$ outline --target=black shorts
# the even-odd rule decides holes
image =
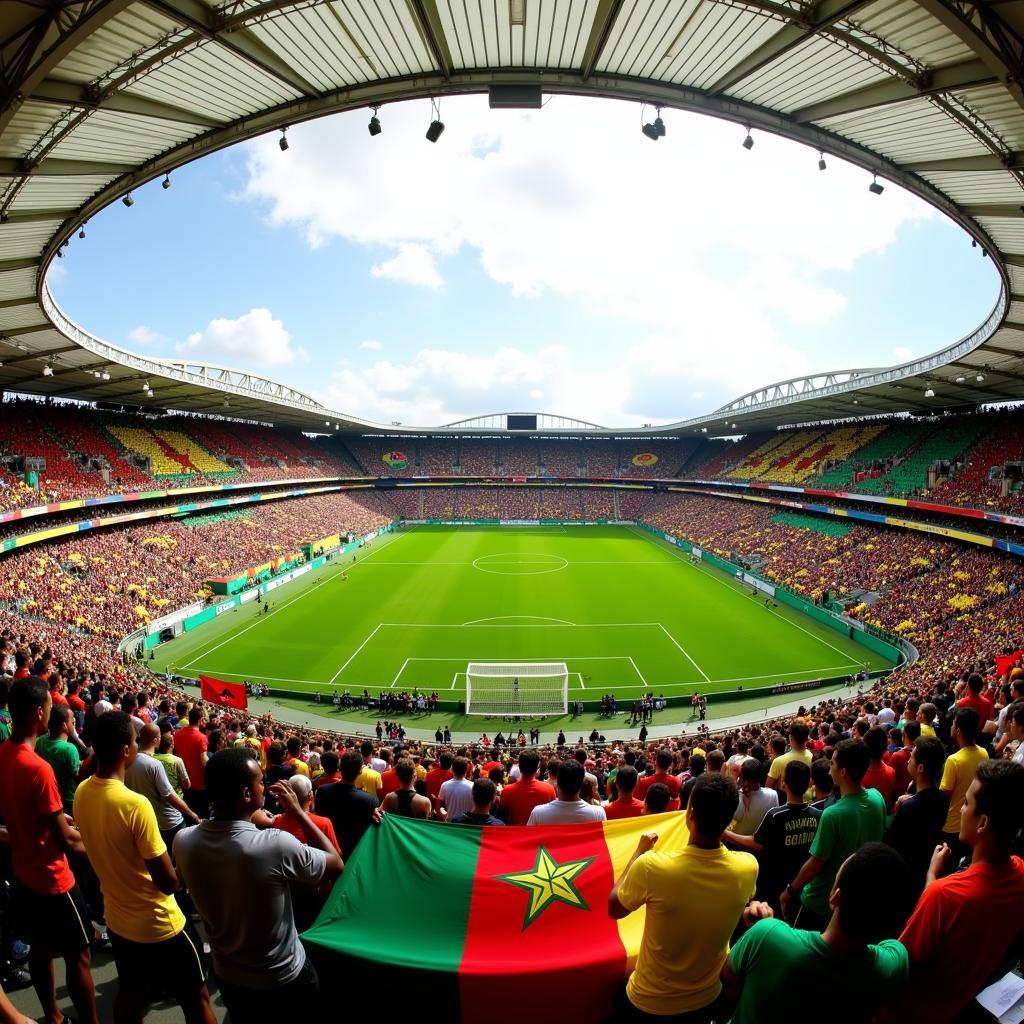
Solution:
[[[120,986],[123,990],[150,995],[155,993],[166,994],[178,1000],[192,997],[206,984],[207,970],[202,945],[191,924],[187,922],[184,929],[172,938],[153,943],[139,943],[124,938],[107,928]]]
[[[93,928],[88,908],[78,884],[63,894],[38,893],[15,880],[13,887],[13,906],[18,933],[23,932],[32,946],[53,956],[76,957],[89,946],[93,938]]]

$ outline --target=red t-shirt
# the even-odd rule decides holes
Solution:
[[[555,799],[555,790],[551,784],[531,778],[522,780],[503,788],[501,796],[501,807],[508,812],[510,826],[525,826],[534,807],[548,803]]]
[[[199,791],[205,791],[205,767],[202,756],[208,750],[208,739],[196,726],[186,726],[175,731],[174,744],[175,752],[183,761],[193,789]]]
[[[983,727],[985,723],[995,718],[994,706],[991,700],[987,697],[981,694],[977,695],[971,693],[957,702],[956,707],[959,708],[967,707],[972,708],[978,713],[980,720],[979,724]]]
[[[341,781],[341,777],[339,772],[334,772],[334,773],[322,775],[312,782],[314,792],[322,786]]]
[[[391,768],[381,773],[381,786],[378,792],[378,800],[383,801],[384,796],[401,788],[401,783],[397,776],[395,769]]]
[[[61,693],[56,690],[51,690],[50,692],[52,704],[57,705],[68,705],[68,701]]]
[[[9,830],[14,875],[25,886],[39,893],[60,894],[71,890],[76,883],[62,846],[53,834],[50,820],[55,813],[64,810],[52,767],[27,745],[10,740],[0,745],[0,813]]]
[[[656,771],[653,775],[641,777],[633,792],[634,799],[643,801],[648,790],[654,783],[663,783],[668,787],[671,799],[666,809],[671,811],[680,809],[680,795],[681,787],[679,781],[676,777],[669,774]]]
[[[425,781],[428,793],[432,798],[439,798],[440,789],[444,782],[453,777],[453,772],[449,769],[443,769],[439,767],[435,767],[428,771],[425,778]]]
[[[72,709],[83,713],[87,711],[87,706],[76,694],[72,694],[67,697],[67,702]]]
[[[862,784],[865,789],[875,789],[883,796],[887,808],[891,807],[896,780],[896,773],[894,768],[884,763],[877,768],[869,768],[863,777]]]
[[[608,820],[616,820],[635,817],[644,815],[644,802],[632,797],[628,803],[618,800],[605,804],[604,807],[606,814]]]
[[[1021,929],[1020,910],[1024,903],[1024,861],[1014,856],[1008,864],[999,866],[980,864],[936,881],[924,891],[900,939],[910,956],[910,979],[887,1009],[887,1019],[942,1024],[956,1016],[985,984]]]
[[[895,785],[893,791],[894,795],[901,795],[907,791],[911,780],[908,769],[910,755],[912,751],[908,748],[904,747],[892,753],[888,759],[888,763],[895,773]]]
[[[288,832],[304,844],[308,845],[303,829],[298,819],[289,815],[279,814],[273,818],[272,827]],[[324,834],[340,854],[340,847],[331,820],[326,817],[313,813],[307,812],[309,818]]]

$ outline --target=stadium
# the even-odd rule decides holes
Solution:
[[[0,838],[0,1021],[239,1021],[293,1013],[380,1012],[373,1004],[448,1020],[772,1022],[797,984],[827,1021],[1020,1021],[1024,797],[1024,199],[1024,24],[1018,4],[931,0],[507,0],[460,4],[439,0],[61,0],[0,10]],[[488,112],[544,112],[549,99],[638,107],[646,154],[696,115],[730,127],[742,158],[777,139],[880,204],[906,195],[960,234],[999,292],[960,338],[934,333],[943,299],[918,267],[924,355],[893,337],[900,360],[772,379],[720,404],[671,381],[665,417],[656,346],[630,422],[591,423],[590,405],[558,408],[521,377],[506,403],[416,424],[394,420],[394,380],[357,391],[304,351],[258,370],[258,320],[239,338],[237,366],[199,360],[218,350],[211,326],[161,358],[141,325],[130,348],[73,319],[55,297],[90,261],[111,308],[132,302],[103,262],[113,213],[138,218],[191,170],[267,137],[285,162],[328,116],[368,122],[369,146],[430,102],[425,146],[433,154],[462,98],[486,96]],[[704,347],[710,363],[772,363],[723,307]],[[371,269],[374,280],[411,272],[428,290],[447,241],[432,257],[417,240]],[[121,218],[116,255],[142,263],[178,243]],[[484,347],[501,348],[507,333],[494,291],[466,290],[464,323],[493,301]],[[340,319],[361,324],[378,292],[338,281]],[[882,334],[908,323],[898,289],[874,281]],[[877,223],[837,190],[829,216],[863,222],[867,252]],[[569,368],[596,363],[601,331],[627,352],[612,312]],[[675,309],[670,270],[650,269],[654,305]],[[532,184],[573,207],[556,173]],[[758,203],[782,209],[787,201],[742,178]],[[483,162],[499,144],[482,137],[461,155]],[[867,335],[827,351],[883,352]],[[740,257],[725,271],[758,288]],[[496,179],[514,210],[520,181]],[[611,279],[636,269],[613,251]]]

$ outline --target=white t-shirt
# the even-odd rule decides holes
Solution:
[[[449,819],[459,815],[473,810],[472,789],[472,782],[464,778],[460,779],[454,777],[444,782],[439,791],[439,798],[447,810]]]
[[[527,825],[548,825],[582,823],[608,820],[603,807],[589,804],[580,799],[569,801],[557,799],[546,804],[536,806],[531,812]]]
[[[895,721],[896,717],[895,711],[891,708],[886,707],[880,710],[877,716],[878,725],[885,726]]]
[[[738,803],[732,831],[740,835],[753,835],[770,809],[778,806],[778,791],[763,787],[749,794],[741,793]]]

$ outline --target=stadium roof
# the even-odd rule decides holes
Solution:
[[[1004,286],[995,310],[964,340],[936,339],[936,355],[892,368],[844,371],[788,381],[751,393],[708,415],[662,428],[666,433],[735,432],[817,419],[1024,400],[1024,4],[956,0],[458,0],[61,0],[4,3],[0,23],[0,382],[7,390],[246,416],[313,429],[394,430],[325,409],[306,394],[255,375],[206,365],[154,360],[111,346],[68,320],[44,286],[46,266],[97,210],[182,164],[257,134],[341,110],[410,98],[479,91],[502,85],[631,99],[713,115],[799,140],[916,192],[963,226],[998,267]]]

